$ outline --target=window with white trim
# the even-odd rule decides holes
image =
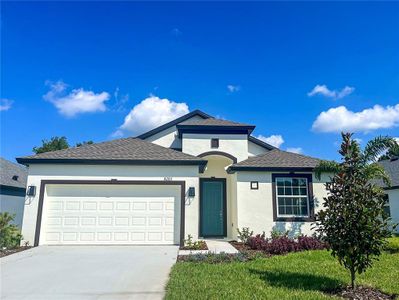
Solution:
[[[276,185],[276,199],[277,217],[309,217],[309,199],[308,182],[307,178],[303,177],[275,177]]]

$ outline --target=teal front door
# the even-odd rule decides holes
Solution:
[[[208,178],[204,179],[200,179],[200,236],[205,237],[225,237],[226,235],[226,179]]]

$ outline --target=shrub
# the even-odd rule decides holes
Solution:
[[[0,213],[0,248],[3,249],[3,248],[10,249],[14,248],[19,247],[22,236],[19,229],[16,225],[10,223],[14,220],[14,216],[8,213],[9,212],[3,212],[5,213]]]
[[[243,227],[241,231],[239,230],[241,229],[237,228],[238,237],[237,235],[238,240],[244,243],[247,243],[248,239],[253,235],[253,231],[250,231],[249,227]]]
[[[276,255],[285,254],[291,252],[310,250],[317,250],[326,248],[326,244],[316,238],[312,237],[304,236],[299,236],[297,240],[289,238],[286,236],[277,237],[269,239],[265,238],[265,234],[259,235],[259,234],[255,236],[248,239],[248,245],[251,249],[256,250],[260,250],[265,252],[269,254]]]
[[[286,231],[282,231],[275,229],[274,229],[269,233],[271,234],[271,238],[274,239],[282,237],[287,237],[289,236],[289,232],[288,230]]]
[[[326,249],[327,247],[327,245],[325,243],[318,239],[314,237],[310,237],[302,235],[298,237],[298,244],[300,249],[303,250],[319,250]]]
[[[184,240],[184,247],[182,247],[183,249],[190,250],[202,250],[207,249],[206,242],[204,241],[200,241],[200,240],[193,242],[193,237],[190,235],[188,235],[188,238]]]
[[[393,253],[399,253],[399,237],[392,237],[387,239],[387,243],[384,248],[384,250]]]

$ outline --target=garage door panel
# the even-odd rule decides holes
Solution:
[[[180,186],[120,186],[109,187],[88,185],[47,185],[46,189],[46,195],[44,199],[41,244],[175,244],[179,242],[180,214]]]

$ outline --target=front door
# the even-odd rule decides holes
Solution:
[[[226,235],[226,179],[212,178],[204,178],[200,180],[200,236],[205,237],[225,237]]]

